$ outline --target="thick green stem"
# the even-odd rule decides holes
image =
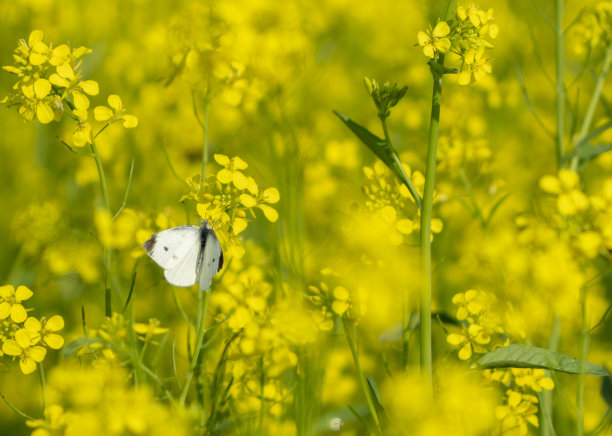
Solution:
[[[184,405],[191,383],[198,360],[203,343],[204,336],[206,332],[205,324],[206,322],[206,314],[208,310],[208,304],[210,295],[210,291],[198,291],[198,312],[196,330],[196,338],[189,368],[180,396],[180,404]]]
[[[581,314],[580,346],[578,383],[576,405],[577,409],[576,426],[576,430],[575,434],[578,436],[583,436],[583,430],[584,390],[584,364],[588,348],[588,331],[586,317],[587,289],[586,285],[581,288],[580,294]]]
[[[42,362],[38,363],[37,363],[41,388],[42,406],[43,414],[45,413],[47,406],[46,385],[44,370],[42,363]]]
[[[555,0],[556,16],[555,25],[556,47],[556,122],[557,126],[556,139],[556,148],[557,166],[561,167],[564,157],[563,143],[564,131],[565,99],[564,72],[564,34],[563,21],[564,5],[563,0]]]
[[[420,248],[422,279],[420,315],[420,364],[423,377],[429,386],[433,388],[432,359],[431,328],[432,271],[431,248],[431,226],[433,202],[433,195],[436,169],[437,151],[442,83],[442,76],[432,71],[433,79],[432,105],[429,131],[427,161],[423,199],[423,207],[421,213]]]
[[[343,325],[345,333],[353,358],[355,366],[366,401],[368,408],[373,419],[379,434],[382,434],[382,430],[379,418],[372,397],[367,381],[360,365],[359,354],[353,335],[351,334],[348,321],[344,318],[342,318]]]
[[[112,314],[111,297],[111,248],[105,248],[104,251],[105,285],[105,315],[110,318]],[[110,216],[112,215],[106,180],[102,163],[94,140],[91,144],[92,153],[97,167],[104,204]]]

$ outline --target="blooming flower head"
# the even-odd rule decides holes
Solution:
[[[6,355],[19,357],[21,370],[24,374],[28,374],[32,372],[36,369],[36,363],[42,362],[46,354],[46,349],[40,345],[36,345],[40,340],[40,336],[38,333],[26,328],[18,330],[15,334],[15,338],[4,341],[2,346],[2,350]]]
[[[64,345],[64,341],[63,337],[56,333],[64,328],[64,318],[58,315],[55,315],[48,319],[43,317],[41,321],[33,317],[29,317],[24,323],[24,327],[32,333],[33,337],[40,337],[40,342],[53,349],[60,349]]]
[[[436,56],[437,53],[445,53],[451,48],[451,41],[448,36],[450,32],[450,27],[446,22],[442,21],[437,23],[433,30],[429,30],[425,32],[421,31],[418,32],[417,37],[419,45],[423,48],[424,55],[432,59]]]

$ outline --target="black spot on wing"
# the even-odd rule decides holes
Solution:
[[[222,269],[224,262],[223,252],[221,250],[220,255],[219,262],[217,272],[218,272]]]
[[[151,253],[151,252],[155,246],[156,242],[156,235],[154,234],[143,244],[143,248],[148,252]]]
[[[164,251],[168,252],[166,251],[168,251],[168,247],[163,247]]]

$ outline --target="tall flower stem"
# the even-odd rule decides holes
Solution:
[[[91,144],[91,149],[96,165],[98,172],[101,190],[105,207],[110,215],[112,215],[106,180],[103,167],[96,144],[95,137]],[[105,316],[110,317],[112,313],[111,294],[111,249],[106,247],[104,249],[105,286]],[[106,127],[105,125],[96,136]]]
[[[198,290],[198,298],[196,320],[196,336],[193,353],[188,371],[180,396],[180,404],[184,405],[197,364],[203,341],[206,330],[206,319],[210,294],[210,290],[204,291]],[[208,88],[204,97],[204,120],[200,119],[197,108],[197,91],[193,89],[192,94],[193,109],[194,114],[203,131],[202,166],[201,181],[204,181],[206,177],[206,168],[208,160],[208,146],[209,141],[208,137],[209,129],[210,105],[210,96]]]
[[[432,106],[429,131],[427,161],[423,199],[423,208],[421,212],[420,251],[422,274],[422,280],[420,314],[420,364],[423,378],[433,387],[432,362],[431,327],[432,272],[431,245],[431,226],[433,202],[433,195],[436,167],[437,146],[438,138],[442,83],[442,77],[432,70],[433,80]]]
[[[189,368],[180,396],[180,404],[184,406],[187,395],[188,394],[203,343],[204,336],[206,332],[205,324],[206,320],[206,315],[208,308],[208,304],[210,296],[210,290],[202,291],[198,290],[198,316],[196,328],[196,336],[194,348]]]
[[[379,417],[376,409],[373,400],[367,381],[361,367],[359,357],[359,352],[357,347],[356,340],[352,333],[348,322],[344,317],[342,320],[346,338],[350,348],[363,392],[365,397],[368,408],[379,434],[382,434],[382,430]]]
[[[427,162],[421,214],[420,240],[421,275],[420,334],[420,364],[422,377],[433,392],[431,311],[432,289],[431,229],[431,224],[433,208],[433,196],[436,168],[442,89],[442,75],[438,68],[430,67],[433,79],[432,102],[428,140]],[[454,16],[457,0],[444,0],[440,17],[440,21],[448,21]],[[437,63],[440,67],[444,65],[444,55],[440,54]]]
[[[583,424],[584,418],[583,414],[584,404],[584,364],[588,348],[588,330],[586,318],[587,286],[583,285],[580,291],[581,317],[580,344],[579,365],[578,382],[576,404],[577,409],[576,416],[576,429],[575,434],[578,436],[583,436]]]
[[[555,31],[556,73],[556,126],[557,130],[556,135],[556,150],[557,164],[560,169],[564,158],[563,142],[564,134],[565,98],[564,73],[564,30],[563,26],[564,0],[555,0]]]

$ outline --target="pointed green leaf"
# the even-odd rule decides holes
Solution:
[[[368,376],[366,378],[371,395],[374,401],[377,413],[380,419],[386,415],[386,411],[382,402],[379,390],[376,383],[372,377]]]
[[[337,111],[333,111],[356,136],[390,169],[401,182],[405,184],[412,196],[418,208],[421,209],[422,201],[415,187],[410,178],[406,173],[402,165],[398,155],[394,148],[385,140],[372,133],[367,129]]]
[[[517,368],[539,368],[559,371],[572,374],[576,374],[580,373],[580,360],[573,357],[553,352],[547,349],[525,345],[517,344],[512,344],[492,351],[484,355],[477,363],[481,369],[514,367]],[[585,361],[583,367],[583,373],[588,374],[602,376],[608,376],[607,370],[601,366]]]
[[[364,127],[353,121],[351,119],[336,111],[333,111],[345,124],[362,142],[365,145],[382,161],[390,168],[394,163],[394,159],[393,156],[394,152],[384,139],[380,138]]]
[[[583,164],[591,160],[596,158],[600,155],[608,151],[612,150],[612,144],[603,144],[593,145],[585,144],[580,146],[576,146],[572,151],[568,157],[569,161],[577,157]]]

